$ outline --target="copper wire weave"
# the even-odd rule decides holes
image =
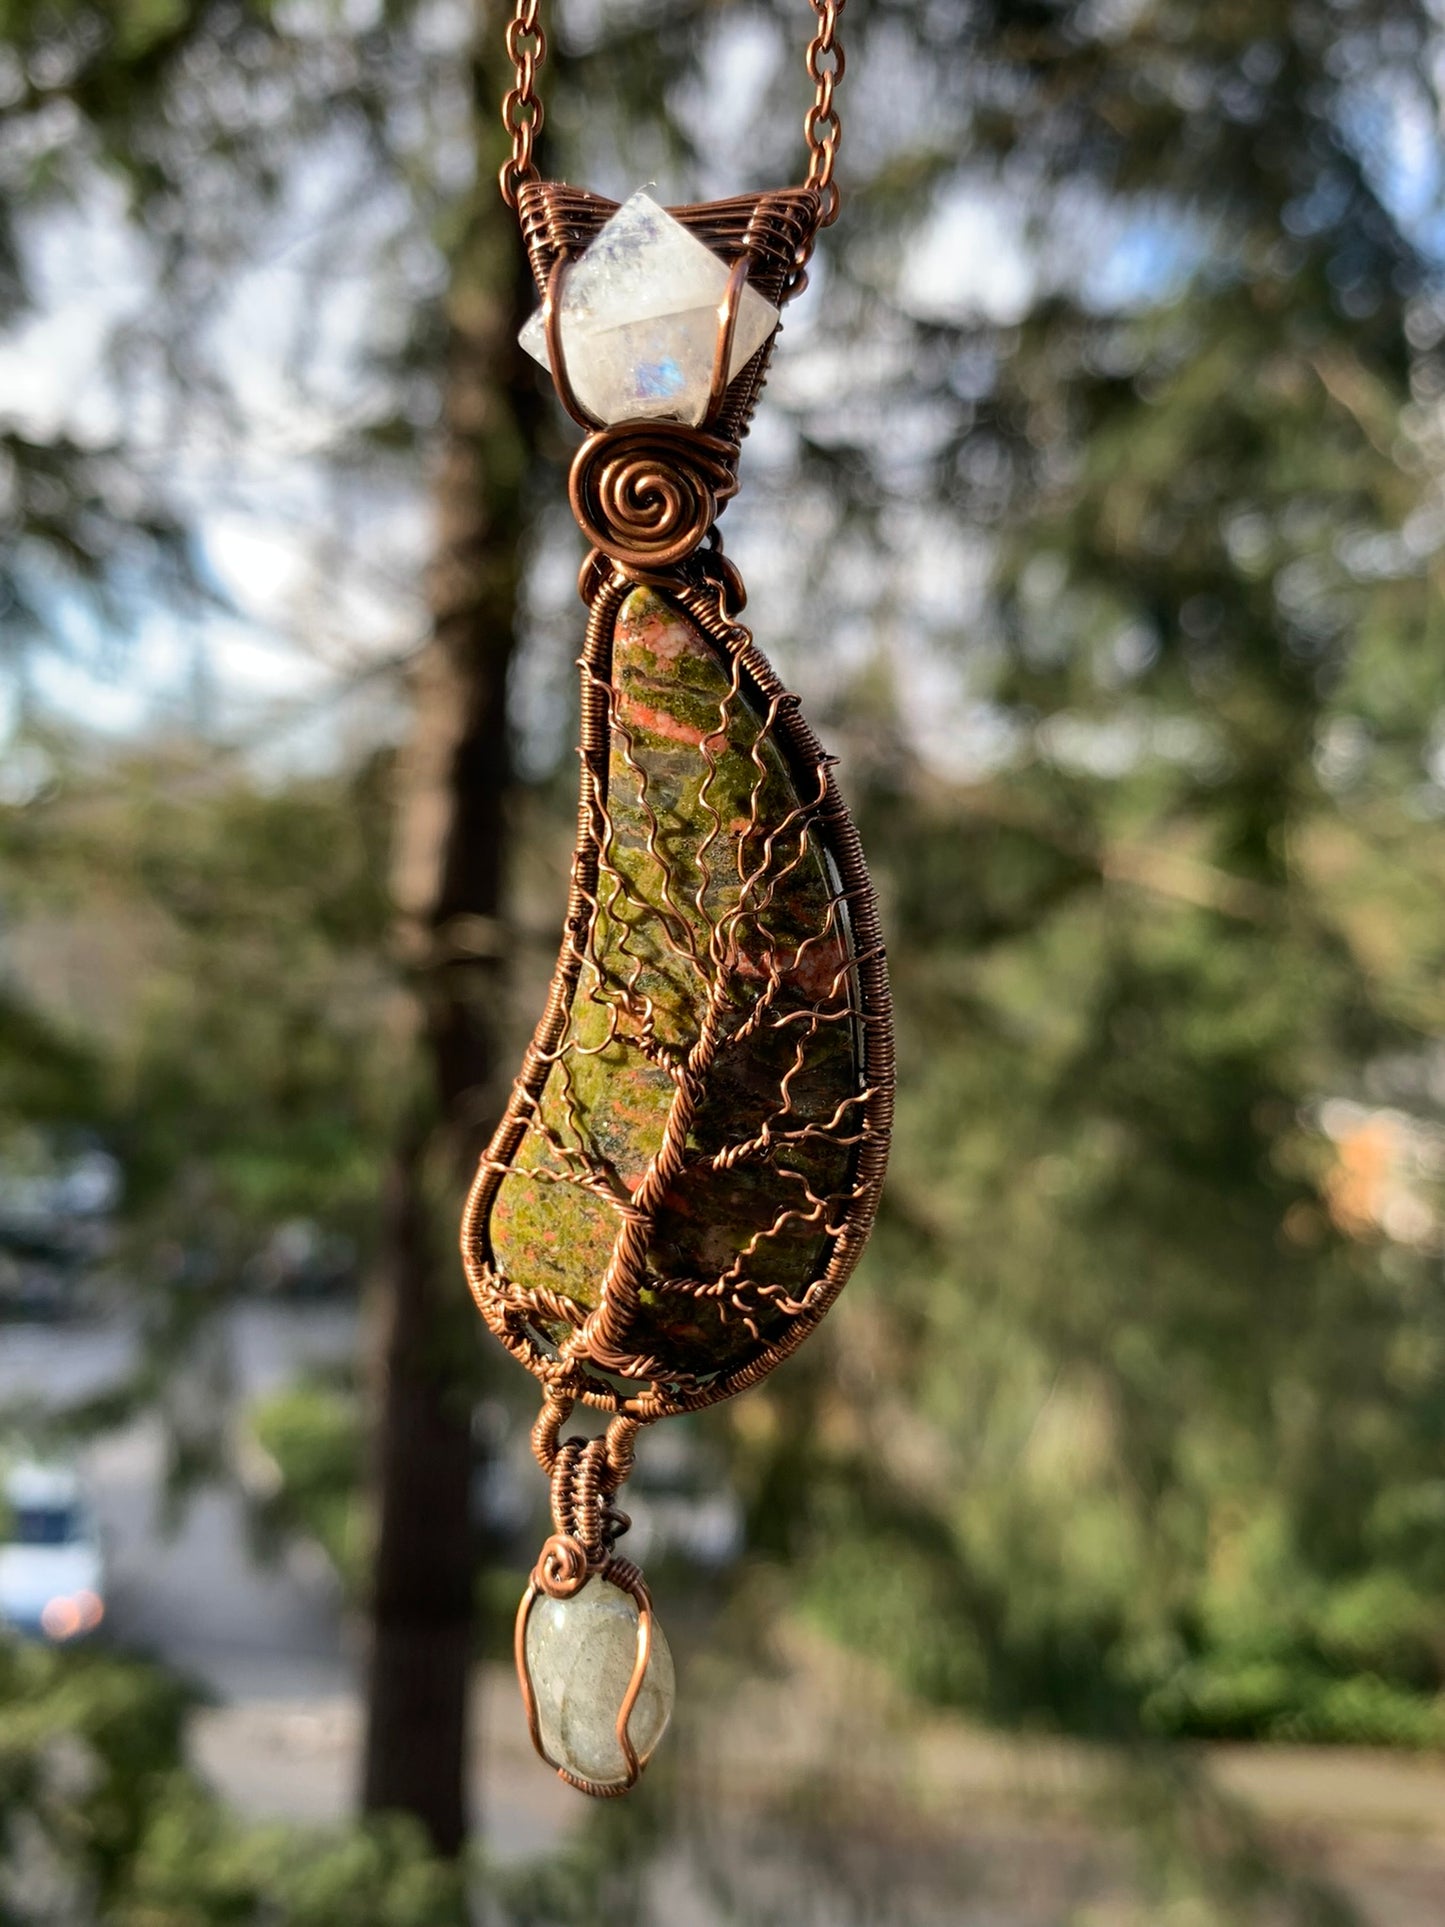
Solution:
[[[842,1014],[861,1031],[863,1072],[857,1116],[839,1121],[839,1131],[857,1140],[852,1183],[842,1199],[808,1199],[810,1208],[823,1207],[834,1239],[828,1263],[805,1296],[784,1302],[787,1329],[732,1372],[689,1385],[662,1360],[628,1354],[624,1341],[644,1272],[649,1225],[645,1209],[628,1214],[619,1232],[618,1254],[600,1312],[591,1313],[561,1294],[526,1290],[493,1268],[485,1222],[558,1056],[588,946],[604,864],[607,756],[611,722],[608,665],[613,616],[632,583],[615,574],[594,599],[583,661],[582,791],[578,840],[564,942],[549,998],[501,1125],[481,1165],[463,1220],[463,1248],[470,1283],[486,1322],[508,1349],[552,1390],[644,1421],[713,1404],[755,1383],[795,1349],[822,1318],[851,1272],[870,1228],[883,1178],[892,1110],[893,1062],[890,1003],[877,913],[856,830],[838,793],[829,761],[790,697],[745,631],[718,616],[716,595],[692,586],[677,591],[678,606],[705,632],[734,653],[740,673],[753,682],[768,705],[772,729],[796,767],[813,769],[817,787],[810,831],[831,854],[838,878],[837,902],[851,926],[853,954]],[[559,1353],[539,1335],[553,1321],[572,1325],[572,1341]],[[652,1381],[633,1391],[620,1390],[601,1373]],[[684,1138],[689,1120],[685,1103],[678,1107],[674,1140]]]
[[[616,565],[595,585],[582,664],[582,770],[578,836],[563,944],[549,998],[499,1129],[482,1160],[464,1217],[462,1243],[470,1285],[489,1328],[555,1394],[645,1421],[714,1403],[756,1382],[797,1346],[826,1312],[851,1271],[871,1225],[886,1163],[893,1085],[891,1014],[877,913],[855,828],[837,790],[830,761],[748,632],[723,615],[718,587],[678,565],[667,599],[732,661],[736,699],[748,688],[766,714],[765,728],[796,775],[798,844],[826,851],[837,881],[830,921],[847,928],[850,960],[823,989],[806,1023],[844,1022],[857,1028],[862,1085],[832,1120],[797,1125],[786,1088],[765,1131],[714,1153],[713,1169],[730,1159],[777,1160],[791,1140],[828,1134],[853,1149],[847,1190],[824,1198],[798,1178],[802,1194],[752,1246],[801,1216],[826,1229],[829,1257],[805,1292],[790,1295],[749,1286],[745,1252],[715,1277],[689,1280],[650,1276],[647,1257],[661,1200],[688,1162],[688,1136],[724,1035],[702,1040],[676,1072],[677,1089],[664,1137],[630,1197],[616,1200],[618,1226],[613,1255],[593,1310],[556,1291],[524,1286],[496,1266],[488,1237],[488,1217],[556,1065],[567,1063],[567,1027],[584,964],[602,975],[592,946],[602,890],[626,897],[629,886],[609,857],[613,833],[608,808],[609,753],[617,716],[610,664],[614,622],[633,577]],[[644,1287],[713,1297],[751,1328],[758,1341],[743,1362],[710,1377],[678,1370],[675,1362],[639,1352],[627,1343]],[[589,1175],[584,1152],[559,1143],[553,1146],[563,1166],[550,1181],[606,1184],[600,1171]],[[772,955],[772,976],[746,1022],[784,1024],[798,1013],[773,1017],[784,961]],[[715,1004],[725,994],[729,948],[714,943]],[[801,858],[795,855],[763,883],[772,895]],[[779,1329],[765,1340],[757,1322],[764,1308]],[[661,934],[680,957],[684,946],[662,919]],[[626,993],[618,993],[612,1035],[623,1020]],[[547,1338],[548,1326],[569,1333],[561,1345]]]

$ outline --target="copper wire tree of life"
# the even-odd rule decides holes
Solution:
[[[605,753],[583,756],[582,833],[552,1007],[535,1040],[507,1129],[484,1160],[491,1243],[484,1309],[495,1330],[556,1388],[641,1420],[711,1402],[761,1375],[817,1321],[852,1264],[849,1228],[876,1185],[877,1087],[859,1083],[860,1032],[875,1020],[859,978],[882,961],[875,931],[858,946],[859,889],[843,881],[833,845],[855,841],[832,786],[830,763],[742,629],[710,636],[715,620],[656,590],[616,586],[593,603],[594,640],[583,660],[585,699]]]

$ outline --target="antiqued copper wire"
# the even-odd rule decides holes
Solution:
[[[597,426],[581,407],[572,385],[561,327],[565,280],[571,266],[570,259],[560,254],[552,265],[546,281],[543,311],[544,334],[548,353],[549,368],[560,400],[569,414],[586,429]]]
[[[736,444],[669,422],[636,421],[598,430],[578,450],[569,475],[569,496],[578,524],[595,548],[615,563],[647,577],[672,569],[706,541],[722,504],[736,491]]]
[[[745,252],[732,265],[727,286],[718,310],[719,322],[711,376],[706,422],[710,424],[721,414],[731,378],[730,368],[743,291],[748,281],[751,263]]]

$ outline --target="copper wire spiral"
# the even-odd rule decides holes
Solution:
[[[577,452],[569,478],[569,494],[576,517],[589,542],[624,567],[641,571],[670,569],[697,549],[708,536],[720,504],[735,492],[736,446],[724,440],[671,422],[627,422],[592,433]]]
[[[538,1558],[533,1579],[538,1588],[554,1599],[569,1599],[582,1589],[591,1575],[586,1553],[577,1540],[565,1534],[554,1534],[545,1541]]]

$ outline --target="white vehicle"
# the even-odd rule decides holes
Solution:
[[[66,1466],[28,1461],[14,1465],[0,1480],[0,1623],[25,1635],[58,1644],[83,1638],[97,1630],[104,1616],[104,1557],[99,1535],[77,1474]]]

